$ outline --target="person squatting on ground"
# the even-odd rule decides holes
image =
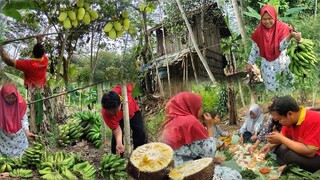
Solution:
[[[124,152],[125,148],[123,144],[123,135],[124,125],[122,104],[121,90],[121,86],[117,85],[109,92],[104,94],[101,101],[102,107],[101,113],[105,123],[112,131],[112,136],[111,149],[112,153],[117,154],[121,154]],[[144,123],[143,119],[142,114],[136,101],[132,96],[132,92],[134,88],[133,84],[129,83],[127,85],[127,91],[129,111],[130,125],[131,131],[132,129],[132,134],[134,149],[141,145],[146,144],[146,137]]]
[[[213,179],[218,180],[228,179],[229,180],[236,180],[241,179],[240,173],[228,167],[221,166],[221,160],[217,158],[214,158],[216,151],[216,139],[213,131],[214,121],[209,113],[204,113],[202,105],[202,98],[200,95],[188,92],[182,92],[177,94],[166,103],[165,114],[166,119],[162,127],[162,131],[160,141],[165,143],[174,149],[174,166],[179,166],[187,162],[204,157],[213,157],[215,161],[214,175]],[[204,126],[201,122],[200,119],[203,119]]]
[[[19,93],[16,87],[13,83],[4,83],[0,91],[0,156],[4,154],[8,155],[8,157],[21,157],[26,149],[27,149],[29,144],[27,139],[34,140],[37,136],[29,131],[28,122],[27,114],[26,116],[27,105],[23,97]]]
[[[273,132],[266,136],[267,140],[269,143],[260,150],[260,154],[261,153],[267,154],[271,148],[275,147],[275,153],[277,158],[277,162],[281,165],[296,164],[301,168],[311,172],[314,172],[320,169],[320,113],[316,111],[308,110],[302,106],[298,106],[297,102],[290,96],[283,96],[275,99],[268,109],[274,119],[277,119],[282,126],[281,133],[277,132]],[[279,169],[282,169],[286,166],[283,166]]]
[[[253,105],[250,105],[249,111],[246,116],[243,124],[239,131],[240,137],[240,143],[248,143],[246,142],[254,143],[257,139],[258,134],[261,130],[263,125],[263,120],[264,118],[262,110],[259,105],[255,104],[251,104]]]
[[[227,141],[231,136],[227,131],[223,131],[219,125],[221,120],[220,119],[219,113],[216,111],[212,112],[210,114],[213,119],[214,123],[213,130],[214,128],[214,136],[217,140],[217,149],[222,150],[227,149],[228,147],[231,143]]]

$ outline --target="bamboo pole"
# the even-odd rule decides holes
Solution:
[[[191,49],[189,47],[190,58],[191,56],[191,62],[194,74],[196,83],[198,85],[199,84],[198,81],[197,73],[195,68],[194,61]]]
[[[127,88],[125,83],[122,83],[121,88],[123,100],[122,101],[123,109],[123,113],[124,129],[124,133],[122,133],[126,136],[124,138],[125,152],[125,157],[129,157],[131,153],[131,146],[130,129],[129,112],[127,92]]]
[[[181,5],[180,0],[176,0],[177,3],[180,11],[184,20],[188,30],[195,49],[199,57],[207,72],[209,77],[213,84],[216,84],[216,81],[208,65],[206,60],[201,53],[200,49],[199,48],[196,40],[192,31],[192,30],[191,26],[183,9]]]
[[[0,43],[1,45],[5,45],[13,42],[22,41],[27,39],[31,39],[36,37],[37,36],[48,36],[52,35],[61,34],[65,32],[57,32],[55,33],[48,33],[36,35],[29,36],[21,38],[8,40],[2,41]],[[86,31],[70,31],[69,33],[85,32],[88,32]]]
[[[100,82],[92,84],[77,88],[72,90],[59,93],[52,96],[51,96],[37,100],[29,102],[28,104],[27,102],[28,105],[33,104],[40,101],[51,99],[57,97],[73,92],[83,89],[93,86],[97,85],[98,84],[102,83],[104,82]]]

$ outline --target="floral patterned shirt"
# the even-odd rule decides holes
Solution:
[[[214,157],[216,153],[216,138],[212,137],[206,139],[195,141],[193,142],[183,146],[175,150],[174,151],[174,159],[173,157],[175,167],[179,166],[189,161],[200,158],[205,157]],[[230,168],[218,165],[215,165],[213,180],[240,180],[242,179],[240,173]]]

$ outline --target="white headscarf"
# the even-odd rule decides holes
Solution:
[[[261,129],[263,124],[263,114],[262,110],[258,104],[251,104],[249,110],[249,111],[246,116],[245,121],[243,125],[240,130],[241,135],[242,134],[247,131],[254,133],[255,131],[260,132]],[[253,120],[250,116],[250,112],[254,113],[256,116],[255,120],[254,118]]]

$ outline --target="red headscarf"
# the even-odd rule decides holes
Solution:
[[[174,149],[177,149],[184,145],[188,144],[194,141],[204,139],[208,137],[207,132],[205,128],[202,124],[197,118],[198,112],[202,105],[202,99],[200,95],[188,92],[183,92],[176,95],[170,99],[166,105],[166,112],[165,112],[167,120],[164,124],[164,129],[162,135],[162,141],[170,146]]]
[[[0,91],[0,127],[6,132],[10,134],[14,134],[18,132],[22,127],[22,125],[21,121],[26,112],[27,106],[27,105],[23,97],[19,94],[17,89],[15,85],[12,83],[4,83],[1,90]],[[16,95],[17,99],[13,104],[8,104],[4,98],[13,93]]]
[[[261,19],[265,12],[266,12],[275,20],[275,24],[270,28],[269,29],[264,26],[261,22],[255,32],[253,33],[252,38],[254,42],[256,42],[259,48],[260,52],[260,56],[264,58],[268,61],[274,61],[280,54],[279,48],[280,44],[280,43],[290,32],[290,28],[287,24],[282,22],[277,19],[277,15],[276,11],[274,7],[270,5],[264,5],[260,12]]]

